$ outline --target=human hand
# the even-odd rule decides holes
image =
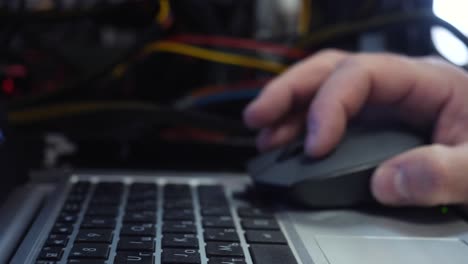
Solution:
[[[327,154],[338,144],[345,131],[348,120],[357,114],[367,104],[390,106],[405,121],[412,125],[432,128],[432,145],[417,148],[397,156],[381,164],[372,177],[370,189],[379,202],[390,205],[411,205],[430,206],[442,204],[468,204],[468,73],[437,58],[411,58],[389,54],[356,54],[333,50],[327,50],[318,53],[292,67],[286,72],[269,83],[258,97],[244,111],[244,120],[249,127],[261,130],[257,140],[257,145],[260,150],[268,150],[289,142],[299,135],[306,126],[305,152],[313,157],[319,157]]]

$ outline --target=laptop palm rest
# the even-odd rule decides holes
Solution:
[[[449,239],[407,238],[403,237],[397,238],[368,237],[322,236],[316,236],[317,242],[330,264],[348,264],[352,263],[369,264],[373,264],[377,263],[382,264],[413,264],[417,263],[432,264],[448,263],[455,264],[464,264],[468,258],[468,246],[457,239]]]
[[[417,263],[432,264],[448,263],[455,264],[465,264],[468,257],[468,226],[466,222],[448,215],[419,213],[409,213],[403,217],[392,217],[391,214],[387,215],[349,210],[332,210],[328,211],[295,211],[286,213],[291,224],[290,229],[296,239],[300,241],[308,255],[312,257],[312,263],[317,264],[413,264]]]

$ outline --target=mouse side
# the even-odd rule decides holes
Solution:
[[[346,207],[367,204],[375,202],[370,192],[370,178],[377,167],[387,159],[413,148],[426,144],[425,138],[411,130],[392,127],[355,126],[348,129],[345,136],[335,150],[325,157],[318,159],[314,159],[304,155],[302,139],[273,151],[259,155],[247,165],[255,186],[260,190],[281,191],[296,202],[309,207]]]

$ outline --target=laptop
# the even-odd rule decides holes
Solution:
[[[29,264],[83,263],[90,264],[114,263],[213,264],[382,264],[438,264],[442,263],[459,264],[468,264],[468,222],[455,212],[432,209],[396,209],[374,208],[324,210],[313,210],[294,206],[281,199],[271,199],[257,194],[248,174],[212,173],[95,171],[47,171],[30,174],[27,178],[20,172],[11,168],[18,166],[7,160],[10,156],[8,133],[3,128],[1,135],[0,153],[2,174],[0,218],[0,263]],[[279,198],[284,194],[278,193]]]

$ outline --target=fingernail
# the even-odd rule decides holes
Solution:
[[[372,181],[372,192],[377,199],[381,202],[387,204],[393,204],[410,199],[410,195],[408,187],[407,180],[403,171],[399,168],[391,166],[380,166],[376,171],[373,176]]]
[[[397,194],[401,200],[409,200],[411,195],[410,195],[408,178],[406,174],[400,169],[394,169],[393,176],[393,182],[395,190]]]

